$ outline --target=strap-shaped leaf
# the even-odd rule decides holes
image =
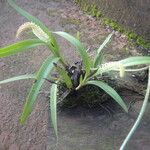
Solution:
[[[43,78],[47,78],[50,72],[53,68],[53,63],[55,63],[60,59],[52,57],[48,57],[39,70],[36,76],[36,81],[33,85],[31,89],[25,104],[24,107],[22,115],[20,119],[21,123],[24,123],[29,115],[35,102],[38,95],[40,89],[43,84],[45,79]]]
[[[68,74],[65,70],[65,69],[62,68],[58,66],[55,66],[55,67],[59,74],[63,79],[66,85],[69,89],[71,89],[73,85],[72,84],[71,78],[70,78]]]
[[[22,75],[14,77],[0,81],[0,84],[3,84],[15,81],[27,79],[36,79],[36,78],[34,74],[25,74],[27,75]]]
[[[27,12],[18,6],[17,6],[13,0],[8,0],[8,3],[19,13],[23,16],[25,17],[30,21],[41,27],[42,30],[47,33],[51,40],[51,44],[50,45],[51,49],[55,49],[55,51],[59,51],[59,47],[57,43],[55,38],[46,26],[38,19]]]
[[[134,56],[136,57],[131,57],[124,59],[120,61],[118,61],[126,67],[138,65],[149,64],[150,64],[150,56]]]
[[[88,81],[87,84],[92,84],[97,86],[101,88],[102,89],[114,99],[127,113],[128,111],[127,106],[126,105],[122,99],[114,89],[107,84],[101,81],[95,80],[91,81]]]
[[[50,94],[50,104],[51,118],[52,122],[55,132],[55,133],[58,138],[57,127],[57,93],[58,89],[56,84],[52,84]]]
[[[97,54],[94,61],[94,67],[98,67],[96,66],[99,65],[102,61],[102,52],[103,48],[107,45],[111,38],[113,34],[113,32],[110,34],[109,34],[105,40],[100,46],[97,51]]]
[[[103,60],[103,52],[102,51],[98,54],[97,55],[94,62],[94,66],[95,68],[99,66],[98,65],[102,64]]]
[[[149,99],[150,95],[150,65],[149,68],[148,81],[147,88],[145,96],[141,109],[137,118],[133,126],[125,139],[122,144],[119,150],[124,150],[129,141],[135,132],[137,128],[141,122],[147,106],[148,106]]]
[[[86,51],[86,50],[80,41],[71,35],[65,32],[60,32],[62,31],[58,32],[53,32],[64,38],[67,40],[76,47],[79,52],[81,57],[83,61],[84,67],[86,71],[87,75],[89,75],[90,71],[91,61]]]
[[[26,51],[27,49],[35,47],[40,45],[44,45],[44,42],[40,41],[42,40],[34,39],[28,39],[30,40],[26,40],[19,42],[16,43],[2,48],[0,48],[0,58],[12,55],[17,53],[20,52]]]

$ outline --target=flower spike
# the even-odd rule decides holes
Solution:
[[[17,31],[16,36],[16,38],[20,38],[18,37],[20,36],[22,32],[29,30],[33,30],[32,31],[35,35],[36,36],[42,41],[47,43],[48,41],[49,43],[50,39],[49,37],[39,26],[32,22],[27,22],[23,24],[22,24]]]

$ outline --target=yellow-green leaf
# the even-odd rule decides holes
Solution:
[[[73,85],[72,84],[71,78],[69,76],[65,69],[62,68],[58,66],[56,66],[55,65],[56,69],[60,75],[63,79],[66,85],[69,89],[71,89]]]
[[[21,52],[28,50],[28,49],[36,47],[40,45],[44,45],[44,42],[40,41],[42,40],[34,39],[31,39],[27,40],[21,41],[11,45],[4,47],[0,48],[0,58],[8,56]]]

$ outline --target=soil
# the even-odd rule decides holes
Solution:
[[[19,117],[22,111],[23,105],[30,89],[32,82],[30,81],[18,81],[13,83],[2,85],[0,87],[0,150],[82,150],[117,150],[126,136],[133,124],[137,116],[142,104],[143,96],[132,90],[125,88],[118,91],[128,105],[133,100],[137,101],[132,106],[128,114],[122,111],[118,105],[111,99],[97,107],[88,108],[80,106],[61,109],[58,114],[58,122],[59,138],[57,143],[55,136],[49,117],[49,103],[45,94],[40,94],[37,102],[28,120],[25,125],[19,125]],[[69,0],[43,0],[39,1],[35,0],[26,0],[22,1],[17,1],[17,4],[41,20],[53,31],[63,30],[72,34],[75,35],[78,30],[81,34],[81,40],[89,50],[90,55],[95,54],[95,50],[104,39],[112,30],[108,27],[103,26],[101,22],[82,12]],[[44,47],[39,47],[39,48],[9,57],[0,59],[0,80],[2,80],[17,75],[36,72],[45,58],[49,55],[49,51]],[[15,34],[18,27],[27,20],[21,16],[4,1],[0,1],[0,47],[16,42]],[[132,44],[127,42],[127,38],[123,35],[115,31],[115,34],[110,44],[105,49],[105,61],[112,60],[118,60],[133,55],[143,55],[142,51],[136,49]],[[149,150],[150,144],[150,126],[149,111],[150,106],[149,104],[142,123],[132,138],[128,146],[127,150]],[[80,59],[74,48],[65,41],[58,37],[58,40],[61,46],[62,53],[65,57],[67,61],[72,64]],[[42,89],[48,91],[50,86],[47,82]],[[136,88],[140,91],[140,86]],[[143,85],[143,82],[138,84]],[[131,79],[135,80],[133,77]]]

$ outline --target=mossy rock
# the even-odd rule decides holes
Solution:
[[[116,5],[117,6],[122,3],[127,3],[126,1],[122,2],[120,1],[118,5],[117,2],[113,1],[114,2],[109,1],[105,1],[99,2],[95,0],[93,1],[74,0],[74,1],[82,10],[83,11],[90,15],[99,19],[106,25],[110,26],[112,29],[120,32],[126,35],[129,41],[131,41],[135,46],[139,46],[143,49],[149,50],[150,46],[149,37],[148,31],[147,33],[146,30],[148,30],[148,25],[145,29],[144,23],[139,20],[139,18],[136,19],[138,23],[134,23],[137,24],[138,25],[136,28],[132,26],[134,24],[129,22],[131,19],[129,19],[125,21],[124,19],[122,16],[120,21],[119,15],[123,15],[123,11],[122,10],[119,14],[117,11],[114,6]],[[107,11],[105,9],[105,5],[103,6],[102,4],[106,4],[109,3],[114,3],[114,5],[110,7],[114,11],[110,10],[114,13],[110,13],[110,11],[108,7],[106,7]],[[127,17],[130,18],[131,15],[126,15],[126,20],[127,18]],[[145,20],[144,19],[146,25],[147,23],[146,18]],[[140,26],[139,28],[139,23],[143,26]],[[128,22],[128,23],[127,26],[125,22]],[[144,33],[140,31],[145,31],[145,32]],[[112,17],[110,16],[113,14],[114,14]],[[132,15],[134,16],[134,12]],[[135,16],[136,18],[136,14],[135,12]],[[116,17],[114,16],[115,14],[116,16]],[[121,8],[124,9],[126,8]],[[146,8],[146,5],[145,6]],[[120,8],[119,9],[120,11]],[[146,37],[148,38],[145,38]]]
[[[102,103],[108,100],[109,98],[109,97],[103,90],[96,86],[92,85],[87,85],[85,86],[84,86],[78,90],[74,91],[76,90],[70,92],[65,98],[62,95],[66,92],[67,94],[67,90],[65,88],[61,88],[61,92],[59,93],[60,99],[58,100],[62,102],[57,105],[62,108],[69,108],[79,106],[87,107],[89,108],[98,106],[99,103]]]

